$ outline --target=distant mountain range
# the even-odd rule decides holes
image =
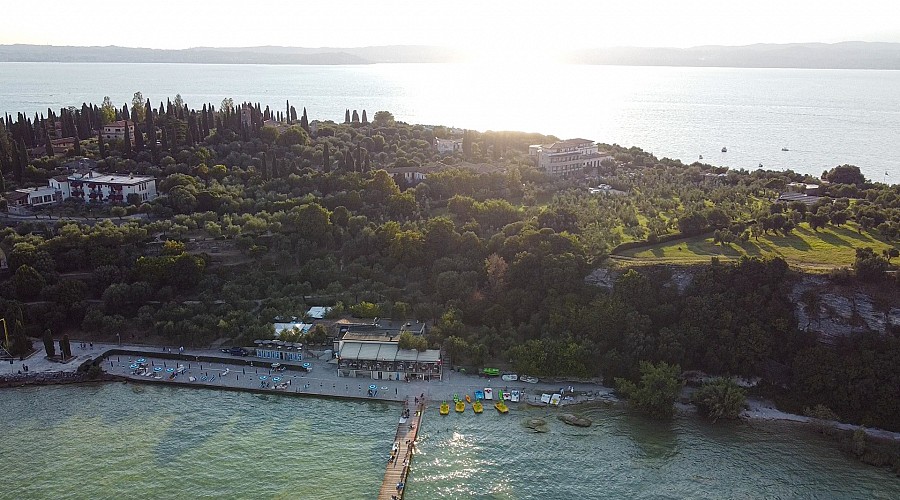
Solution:
[[[0,62],[104,62],[129,63],[266,64],[343,65],[386,63],[447,63],[464,62],[477,55],[476,51],[434,46],[403,45],[348,48],[304,48],[271,46],[232,48],[216,48],[202,47],[178,50],[167,50],[110,46],[98,47],[45,46],[39,45],[0,45]],[[814,43],[792,44],[759,44],[744,46],[704,46],[688,48],[660,48],[620,47],[570,50],[559,54],[559,61],[577,64],[606,65],[720,67],[771,68],[900,69],[900,43],[858,42],[843,42],[834,44]]]

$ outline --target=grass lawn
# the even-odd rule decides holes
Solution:
[[[752,238],[747,242],[728,245],[714,245],[711,237],[703,238],[699,237],[665,243],[650,247],[634,249],[622,252],[621,257],[654,263],[708,263],[713,255],[723,260],[737,259],[743,256],[771,257],[779,256],[785,259],[790,265],[818,269],[828,269],[836,267],[851,266],[855,258],[855,248],[870,247],[878,254],[883,250],[893,246],[878,239],[870,232],[857,233],[857,224],[849,223],[842,227],[829,226],[816,232],[812,231],[806,223],[801,223],[788,237],[771,234],[760,237],[758,241]]]

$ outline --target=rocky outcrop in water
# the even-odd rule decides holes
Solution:
[[[572,414],[560,414],[557,418],[561,421],[569,425],[580,427],[589,427],[592,425],[592,421],[586,417],[582,417]]]

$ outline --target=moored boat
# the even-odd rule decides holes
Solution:
[[[461,401],[457,401],[455,404],[455,411],[461,413],[465,411],[465,403]]]
[[[466,403],[470,403],[471,405],[472,400],[470,396],[471,395],[466,394],[465,397],[465,399]]]
[[[440,407],[439,411],[441,415],[448,415],[449,413],[449,405],[445,400],[440,406]]]
[[[483,412],[483,405],[480,401],[476,401],[472,406],[474,413],[479,414]]]
[[[474,392],[476,401],[479,401],[485,399],[485,396],[484,391],[480,390],[477,390]]]
[[[493,392],[491,388],[485,388],[484,391],[484,399],[487,400],[492,400],[493,398]]]
[[[551,397],[549,404],[552,406],[559,406],[561,398],[561,394],[553,394]]]
[[[722,153],[726,153],[727,151],[727,147],[723,147],[721,150]]]
[[[512,390],[510,396],[510,400],[513,402],[519,402],[520,400],[520,394],[518,390]]]
[[[504,414],[508,413],[508,408],[506,404],[502,401],[498,401],[494,406],[499,413]]]
[[[502,375],[501,378],[504,381],[517,381],[518,379],[518,375],[516,374],[508,373]]]
[[[518,379],[526,383],[535,384],[539,382],[538,378],[526,375],[523,375]]]

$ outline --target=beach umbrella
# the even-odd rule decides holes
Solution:
[[[170,367],[171,368],[167,368],[166,371],[170,373],[175,371],[175,369]]]
[[[265,342],[262,340],[254,340],[254,344],[259,345],[263,344]]]
[[[154,366],[154,371],[157,372],[158,372],[162,371],[162,367],[157,367],[159,366],[155,367]]]
[[[135,361],[138,363],[144,363],[146,361],[145,358],[140,358]]]
[[[130,367],[132,369],[137,369],[138,367],[138,365],[136,364],[131,364]]]
[[[311,367],[311,363],[307,362],[303,362],[305,363],[302,363],[302,367],[305,368],[309,368]]]
[[[281,377],[274,377],[273,376],[272,381],[276,383],[280,381],[281,379]]]
[[[370,391],[371,390],[376,390],[378,386],[373,384],[369,386]]]
[[[267,375],[263,375],[259,377],[260,380],[264,380],[263,381],[268,379],[268,376]]]

